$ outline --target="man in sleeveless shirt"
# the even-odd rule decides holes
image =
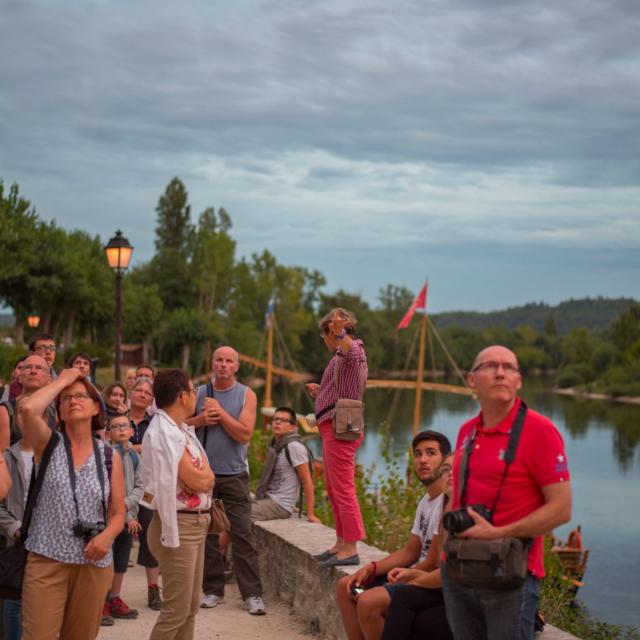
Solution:
[[[266,612],[262,598],[262,586],[260,581],[256,546],[251,519],[251,506],[248,482],[247,448],[255,426],[257,400],[254,392],[236,380],[239,363],[237,351],[228,346],[222,346],[214,352],[212,361],[213,377],[211,382],[198,388],[198,397],[195,416],[188,423],[195,426],[216,477],[214,496],[222,500],[231,525],[232,556],[240,593],[250,614],[262,615]],[[224,601],[224,561],[220,552],[218,535],[209,535],[206,543],[202,606],[211,609]]]

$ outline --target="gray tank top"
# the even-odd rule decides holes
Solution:
[[[204,427],[197,430],[197,434],[205,449],[212,469],[216,475],[227,476],[240,474],[248,471],[247,452],[248,446],[240,443],[229,436],[221,425],[211,427]],[[226,412],[237,419],[243,409],[247,387],[236,381],[232,388],[222,391],[212,388],[212,384],[202,385],[198,388],[198,397],[196,413],[200,413],[204,403],[204,398],[208,396],[217,400]]]

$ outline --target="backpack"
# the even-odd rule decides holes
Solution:
[[[298,436],[294,439],[303,445],[307,451],[309,468],[312,480],[313,482],[314,462],[314,457],[313,453],[306,442],[302,437]],[[300,489],[298,501],[296,505],[298,507],[298,517],[301,518],[304,503],[303,498],[303,494],[304,490],[302,482],[300,482]],[[289,450],[290,439],[280,450],[284,449],[285,456],[289,464],[293,467]]]
[[[10,442],[10,446],[16,443],[22,436],[19,430],[16,427],[15,420],[16,398],[0,403],[0,406],[4,406],[7,411],[9,419]]]

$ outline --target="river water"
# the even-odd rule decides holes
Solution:
[[[636,406],[558,396],[544,389],[525,385],[521,393],[529,407],[551,418],[564,438],[571,473],[573,493],[573,515],[571,523],[556,530],[556,536],[566,540],[569,530],[578,524],[582,525],[583,544],[590,552],[584,586],[579,590],[579,597],[595,617],[614,624],[640,624],[640,407]],[[392,447],[404,455],[412,436],[413,403],[416,392],[374,389],[366,392],[366,438],[358,454],[358,460],[366,469],[374,465],[373,478],[386,474],[380,455],[383,422],[388,419],[392,403],[397,405],[390,419]],[[421,429],[432,428],[445,433],[454,445],[459,425],[478,411],[477,402],[465,396],[424,392],[422,406]],[[304,414],[310,410],[302,398],[293,398],[293,405]]]

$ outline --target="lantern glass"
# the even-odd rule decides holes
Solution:
[[[132,254],[133,248],[119,229],[115,235],[109,242],[105,248],[105,254],[110,268],[119,273],[128,269]]]

